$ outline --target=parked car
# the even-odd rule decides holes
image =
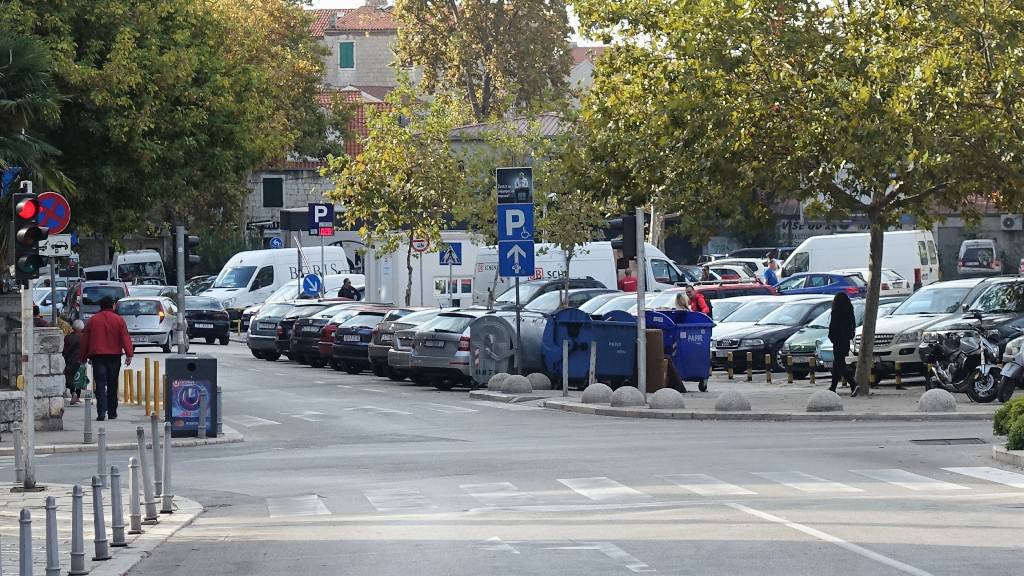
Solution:
[[[115,306],[115,310],[125,321],[134,347],[149,346],[158,346],[165,352],[170,352],[172,345],[175,341],[175,329],[177,325],[177,315],[178,311],[175,305],[170,299],[158,297],[127,297],[119,300]]]
[[[429,309],[404,317],[400,323],[392,323],[393,334],[391,347],[387,352],[387,363],[389,377],[395,381],[407,377],[417,384],[429,384],[429,379],[423,374],[414,372],[411,367],[412,346],[418,327],[432,320],[442,313],[457,311],[457,309]],[[375,354],[372,346],[368,355]],[[384,342],[382,337],[381,346]]]
[[[632,294],[635,300],[635,293],[625,294],[621,292],[609,292],[603,294],[597,295],[578,306],[579,310],[595,318],[601,318],[596,313],[596,311],[609,302],[615,299]]]
[[[785,365],[779,363],[779,352],[787,339],[815,318],[831,307],[832,297],[821,296],[810,299],[786,303],[773,311],[754,324],[733,332],[723,338],[717,338],[713,340],[715,360],[720,362],[727,361],[728,354],[733,353],[734,365],[746,365],[746,353],[752,353],[755,365],[764,365],[767,354],[772,362],[771,368],[775,371],[785,371]]]
[[[822,272],[833,269],[862,268],[869,266],[869,234],[865,233],[812,236],[801,243],[782,266],[782,276],[788,277],[797,273]],[[905,278],[912,279],[915,286],[923,286],[939,281],[939,263],[933,235],[928,229],[884,232],[882,266],[895,270]]]
[[[410,369],[428,377],[437,389],[448,390],[456,386],[472,385],[470,359],[470,345],[469,326],[474,319],[489,311],[481,309],[461,309],[454,311],[441,313],[437,317],[417,328],[413,340],[410,361]]]
[[[144,284],[133,284],[130,288],[131,296],[165,297],[173,299],[176,293],[176,288],[164,285]]]
[[[355,302],[322,301],[320,309],[308,314],[304,314],[295,318],[290,332],[289,349],[291,361],[320,368],[326,365],[330,359],[330,355],[325,356],[321,354],[320,344],[323,337],[324,328],[336,316],[350,311],[354,312],[360,304]]]
[[[339,367],[350,374],[357,374],[372,367],[368,353],[369,345],[373,338],[373,334],[377,327],[384,319],[389,311],[389,307],[369,307],[360,309],[351,317],[340,324],[335,332],[332,354],[332,367]],[[374,374],[380,376],[383,374]]]
[[[295,307],[293,302],[278,302],[265,306],[255,317],[248,328],[246,342],[252,354],[255,358],[275,361],[280,357],[280,353],[277,349],[276,344],[277,327],[281,319]]]
[[[932,326],[947,319],[959,316],[964,306],[969,306],[987,287],[990,280],[974,278],[935,283],[922,288],[902,302],[889,316],[879,319],[876,324],[873,349],[874,367],[881,373],[892,371],[896,361],[901,362],[901,373],[926,373],[926,365],[919,360],[917,351],[923,338],[923,333]],[[853,342],[852,353],[858,353],[861,340],[860,329]]]
[[[751,247],[738,249],[733,251],[728,254],[728,258],[732,259],[737,258],[746,258],[764,260],[769,252],[773,253],[778,261],[785,261],[794,251],[796,247],[788,246],[783,247]]]
[[[593,312],[591,316],[596,318],[600,318],[612,311],[626,311],[635,314],[637,306],[637,293],[621,293],[610,299]],[[658,295],[664,293],[647,293],[645,296],[645,307],[651,307]]]
[[[33,301],[34,305],[38,306],[41,314],[45,317],[49,317],[53,306],[52,293],[51,288],[48,287],[44,288],[37,288],[33,290]],[[68,288],[55,287],[56,297],[56,308],[59,315],[63,307],[63,302],[67,296]]]
[[[866,284],[859,274],[846,275],[829,273],[801,273],[792,275],[780,282],[776,287],[779,294],[824,294],[833,295],[840,292],[845,292],[852,298],[864,297],[866,293]]]
[[[938,323],[930,327],[923,335],[923,341],[917,350],[922,362],[931,356],[930,348],[935,345],[940,335],[955,332],[961,333],[970,328],[979,328],[989,339],[999,342],[1000,355],[1007,342],[1020,334],[1020,328],[1024,328],[1024,278],[1015,276],[998,278],[990,280],[986,289],[965,309],[964,313]]]
[[[1002,263],[1000,259],[995,239],[976,239],[974,240],[964,240],[960,246],[957,264],[957,273],[961,278],[981,276],[999,276],[1002,271]]]
[[[342,306],[339,312],[335,313],[322,328],[319,333],[318,352],[318,360],[310,364],[316,367],[321,367],[329,363],[334,370],[343,370],[342,366],[334,362],[333,357],[333,349],[336,331],[341,324],[358,313],[362,306],[360,303],[352,302],[346,306]]]
[[[708,300],[712,300],[712,314],[716,313],[719,300],[750,296],[753,299],[776,295],[776,291],[774,287],[759,283],[702,283],[694,286],[695,291],[699,292]],[[659,308],[669,308],[674,307],[676,295],[685,291],[685,287],[665,291],[658,294],[652,303],[652,307]]]
[[[92,316],[99,312],[99,303],[105,297],[110,296],[115,302],[129,295],[129,289],[123,282],[113,281],[87,280],[77,284],[68,291],[62,310],[62,316],[70,323],[78,319],[86,321]]]
[[[703,254],[699,256],[697,260],[697,264],[701,265],[716,261],[717,260],[725,257],[728,255],[721,253],[712,253],[710,254]]]
[[[738,307],[734,312],[720,321],[716,322],[716,326],[712,328],[712,354],[715,348],[715,342],[719,339],[727,338],[734,332],[740,331],[755,324],[769,314],[789,302],[803,300],[809,296],[792,296],[786,297],[776,296],[774,297],[766,297],[754,298]]]
[[[561,290],[549,292],[537,297],[524,307],[525,310],[546,314],[551,314],[562,308],[577,308],[597,295],[610,294],[623,295],[621,291],[604,288],[578,288],[569,290],[567,294]]]
[[[910,281],[909,281],[890,268],[882,268],[881,272],[880,293],[880,297],[895,296],[907,296],[913,293],[913,287]],[[837,274],[846,276],[855,275],[859,276],[866,286],[870,275],[869,269],[865,268],[849,268],[851,269],[834,270],[830,273]]]
[[[827,337],[827,330],[825,336],[816,340],[815,345],[815,355],[817,359],[816,364],[819,369],[830,370],[834,359],[834,345]],[[899,306],[903,302],[890,302],[892,303],[880,304],[877,320],[879,321],[892,314]],[[851,351],[851,354],[856,355],[856,351]],[[873,370],[877,374],[879,370]]]
[[[732,256],[718,260],[714,262],[715,266],[725,265],[734,266],[743,266],[749,272],[751,276],[759,280],[763,280],[764,276],[764,271],[767,269],[766,264],[767,261],[763,255],[759,257],[741,258]]]
[[[758,295],[749,295],[747,296],[737,296],[719,299],[714,299],[712,310],[712,319],[717,323],[725,322],[731,314],[741,308],[745,304],[757,300],[764,299],[764,296]]]
[[[755,283],[759,281],[744,264],[725,264],[717,262],[705,265],[705,268],[712,274],[722,281]]]
[[[277,325],[275,343],[276,351],[294,361],[299,361],[292,355],[291,348],[291,338],[294,325],[297,320],[323,311],[331,307],[334,303],[322,301],[297,301],[294,306],[285,316],[281,318]]]
[[[207,344],[212,344],[219,339],[220,345],[227,345],[231,342],[229,337],[230,325],[229,315],[217,299],[199,296],[186,296],[184,303],[185,309],[184,313],[187,325],[189,339],[196,338],[204,338]]]
[[[551,279],[549,280],[532,280],[520,283],[519,292],[520,305],[524,306],[539,297],[550,292],[563,290],[565,284],[564,279]],[[494,309],[514,309],[516,302],[516,289],[512,287],[499,295],[494,302]],[[598,288],[603,289],[608,288],[599,281],[591,278],[570,278],[569,283],[569,289],[590,288]]]
[[[211,287],[216,277],[211,275],[201,275],[199,276],[195,276],[188,280],[184,287],[187,294],[192,295],[198,295],[207,290]]]
[[[371,338],[367,348],[367,355],[370,362],[370,370],[379,377],[388,377],[397,382],[405,377],[391,372],[387,363],[388,352],[392,347],[395,331],[413,326],[416,321],[415,316],[424,312],[437,310],[411,307],[402,307],[390,310],[372,332]],[[410,317],[414,318],[412,323],[405,321]]]

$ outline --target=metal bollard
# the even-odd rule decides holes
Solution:
[[[20,524],[19,537],[19,576],[32,576],[33,572],[32,554],[31,515],[30,509],[26,508],[22,508],[20,513],[19,526]]]
[[[596,355],[597,351],[596,342],[592,341],[590,344],[589,367],[588,378],[588,385],[593,385],[596,381]]]
[[[101,561],[110,559],[108,543],[106,532],[103,501],[102,496],[104,489],[99,475],[92,477],[92,494],[94,529],[94,552],[93,561]]]
[[[123,507],[120,476],[119,470],[117,466],[110,466],[109,476],[111,492],[111,502],[112,516],[111,520],[112,536],[111,546],[116,547],[123,547],[128,546],[125,537],[125,528],[123,514]]]
[[[727,375],[729,380],[732,380],[734,377],[734,365],[733,352],[727,352]]]
[[[793,359],[792,355],[787,355],[786,360],[787,358],[787,383],[792,384],[794,380],[793,371]]]
[[[562,366],[563,388],[563,397],[568,397],[569,377],[569,368],[568,364],[569,350],[569,344],[568,340],[563,340],[562,345]]]
[[[747,364],[746,369],[746,379],[749,383],[753,381],[753,352],[747,352],[746,355]]]
[[[107,486],[107,480],[106,476],[107,472],[107,452],[106,432],[105,427],[100,426],[98,431],[97,438],[97,473],[103,486]]]
[[[903,389],[902,382],[901,367],[901,363],[897,361],[894,365],[894,369],[895,385],[897,389]]]
[[[142,529],[141,506],[139,494],[139,464],[137,458],[129,457],[129,482],[128,486],[129,492],[130,519],[129,534],[142,534]]]
[[[92,429],[92,398],[85,398],[83,402],[84,422],[83,443],[90,444],[94,441]]]
[[[150,416],[152,447],[153,468],[154,476],[154,493],[156,498],[159,498],[162,492],[162,460],[160,442],[161,435],[159,425],[159,418],[155,413]]]
[[[772,380],[772,363],[771,354],[765,354],[765,366],[766,382],[771,384]]]
[[[12,432],[14,444],[14,451],[15,481],[21,484],[24,480],[24,454],[22,428],[20,422],[15,422],[12,426]]]
[[[151,475],[151,470],[147,462],[146,454],[147,456],[145,437],[145,432],[143,426],[137,426],[137,439],[142,480],[142,486],[144,497],[145,515],[143,523],[148,524],[155,524],[157,521],[157,514],[156,503],[153,491],[153,485]]]
[[[57,508],[55,496],[47,496],[45,500],[45,518],[46,540],[46,557],[45,576],[59,576],[60,572],[59,547],[56,513]]]
[[[220,436],[223,435],[223,420],[222,413],[223,415],[222,404],[222,387],[218,384],[216,387],[217,401],[217,405],[218,409],[216,415],[216,435]]]
[[[128,377],[129,371],[126,370],[121,373],[122,379],[120,394],[120,402],[126,404],[128,403]]]
[[[201,438],[205,438],[207,434],[208,402],[206,394],[201,390],[200,392],[198,422],[197,437]]]
[[[816,369],[816,356],[811,356],[809,360],[810,365],[809,370],[809,383],[813,386],[815,383],[816,373],[815,375]]]
[[[71,558],[69,576],[79,576],[88,574],[85,563],[84,522],[83,499],[83,488],[78,484],[74,484],[72,494],[72,531]]]
[[[162,470],[163,474],[161,498],[162,502],[160,513],[165,514],[173,513],[173,494],[171,484],[171,457],[172,439],[171,422],[165,422],[163,433],[164,442],[163,449],[163,463]]]

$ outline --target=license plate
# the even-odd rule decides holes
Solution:
[[[384,334],[380,335],[380,342],[384,343],[388,343],[393,342],[394,338],[395,337],[391,334]]]
[[[214,328],[214,325],[210,323],[195,323],[194,326],[196,328],[206,329],[210,329]]]
[[[343,341],[346,342],[357,342],[361,341],[359,335],[349,334],[351,335],[343,335]]]
[[[728,351],[716,351],[714,355],[718,358],[727,358],[729,353]]]
[[[321,331],[319,327],[315,326],[305,326],[307,327],[303,327],[303,333],[318,333]]]
[[[272,323],[258,323],[257,325],[258,329],[263,330],[274,330],[276,329],[276,325]]]
[[[424,347],[437,348],[445,348],[445,342],[436,340],[426,340],[422,343]]]
[[[142,343],[147,342],[147,338],[144,336],[133,336],[132,338],[132,342],[135,343]]]
[[[809,357],[793,357],[792,360],[793,364],[798,365],[804,365],[809,364]]]

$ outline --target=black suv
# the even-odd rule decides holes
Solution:
[[[923,362],[929,363],[933,357],[932,350],[941,334],[964,331],[976,327],[986,334],[994,331],[999,333],[1000,355],[1008,341],[1020,335],[1018,328],[1024,328],[1024,277],[1013,276],[994,279],[988,283],[989,285],[969,306],[965,306],[963,316],[943,321],[928,328],[918,349],[919,355]]]
[[[541,295],[554,291],[563,289],[565,285],[565,279],[549,279],[545,280],[532,280],[520,283],[519,291],[520,295],[520,305],[524,306]],[[494,308],[498,310],[515,309],[516,291],[514,285],[497,297],[494,303]],[[569,289],[594,288],[608,288],[601,282],[592,278],[570,278],[569,283]]]

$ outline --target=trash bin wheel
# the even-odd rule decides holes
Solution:
[[[706,392],[708,387],[707,384],[707,380],[700,380],[698,383],[698,388],[700,392]]]

